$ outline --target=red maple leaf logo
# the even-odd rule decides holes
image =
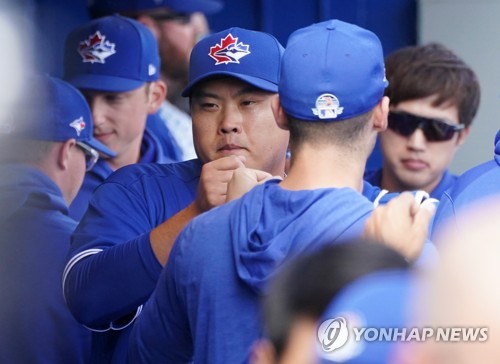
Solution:
[[[223,40],[222,38],[220,45],[218,44],[210,48],[210,51],[209,56],[211,57],[217,61],[216,65],[222,63],[227,63],[232,61],[233,60],[229,57],[225,55],[221,54],[220,50],[221,51],[226,49],[231,45],[236,43],[237,39],[232,36],[232,34],[228,34]]]

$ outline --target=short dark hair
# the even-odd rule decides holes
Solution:
[[[287,344],[289,333],[294,321],[298,318],[303,317],[318,320],[334,297],[348,284],[358,278],[372,272],[388,269],[408,269],[409,263],[397,252],[381,244],[361,239],[350,242],[326,247],[312,254],[300,257],[290,262],[275,278],[271,283],[268,295],[263,298],[264,318],[264,325],[267,336],[273,344],[278,357],[281,356]]]
[[[308,121],[302,120],[288,116],[288,124],[290,132],[290,142],[296,149],[305,143],[309,143],[313,145],[329,144],[333,143],[342,146],[355,146],[358,141],[360,136],[366,128],[374,110],[368,112],[353,118],[337,121]]]
[[[444,45],[437,43],[430,43],[426,45],[404,47],[388,55],[385,60],[386,74],[389,84],[385,91],[385,95],[389,97],[391,105],[395,106],[401,102],[437,95],[434,106],[440,106],[448,103],[457,107],[460,123],[466,126],[470,125],[478,110],[480,98],[480,89],[479,82],[473,70],[459,57]]]

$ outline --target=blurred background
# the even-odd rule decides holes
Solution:
[[[386,55],[402,46],[438,41],[449,47],[465,60],[477,73],[481,84],[482,96],[479,113],[474,122],[469,139],[459,151],[450,170],[455,173],[459,173],[493,157],[494,136],[500,125],[500,27],[497,22],[500,12],[500,0],[221,0],[225,7],[219,12],[207,17],[212,32],[235,26],[264,31],[274,34],[284,46],[290,33],[299,28],[315,22],[336,18],[353,23],[371,30],[380,37]],[[0,66],[0,77],[2,84],[2,94],[0,108],[5,111],[4,103],[15,94],[24,75],[32,69],[58,76],[62,76],[62,55],[64,40],[69,30],[90,20],[88,8],[92,0],[0,0],[0,39],[2,46]],[[380,155],[374,152],[368,164],[375,166],[380,163]]]

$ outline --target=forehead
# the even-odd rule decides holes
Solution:
[[[194,87],[191,97],[195,99],[202,97],[226,97],[228,96],[234,98],[244,95],[250,94],[273,95],[273,93],[260,89],[246,82],[233,77],[222,77],[206,80],[201,82]]]
[[[132,94],[144,92],[143,90],[149,87],[149,83],[146,84],[146,83],[141,86],[137,88],[127,91],[105,91],[101,90],[85,89],[80,89],[80,90],[84,96],[88,97],[109,96],[128,95],[128,94],[132,95]]]

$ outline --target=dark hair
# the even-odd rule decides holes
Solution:
[[[338,121],[307,121],[298,119],[288,116],[290,135],[290,142],[296,149],[306,142],[315,145],[334,143],[341,146],[347,146],[351,147],[356,146],[360,136],[366,128],[373,113],[372,109],[371,111],[349,119]]]
[[[432,106],[438,106],[448,103],[457,107],[460,122],[466,126],[470,125],[478,110],[480,98],[480,88],[478,80],[474,72],[465,62],[449,49],[439,43],[431,43],[426,45],[404,47],[388,55],[385,60],[386,74],[389,84],[384,93],[390,98],[391,105],[396,105],[403,101],[412,100],[428,97],[434,95],[438,95]]]
[[[295,319],[305,317],[318,320],[328,305],[341,289],[354,280],[371,272],[388,269],[406,269],[410,265],[401,254],[381,244],[361,239],[354,241],[326,247],[312,254],[300,257],[290,262],[275,278],[270,284],[269,294],[263,298],[264,318],[264,326],[268,337],[273,344],[278,357],[282,354],[287,344],[289,333]]]

